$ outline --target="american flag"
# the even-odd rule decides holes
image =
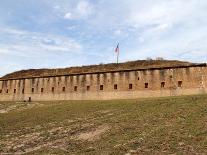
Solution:
[[[119,53],[119,42],[115,50],[116,53]]]

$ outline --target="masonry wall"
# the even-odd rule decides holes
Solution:
[[[32,101],[57,100],[97,100],[120,99],[139,98],[148,97],[171,96],[183,95],[198,94],[202,94],[207,92],[206,85],[207,87],[207,67],[197,66],[195,67],[174,68],[166,69],[158,69],[126,71],[122,71],[103,73],[95,73],[75,75],[71,75],[55,77],[44,77],[25,79],[16,79],[4,80],[0,81],[0,101],[28,101],[30,97]]]

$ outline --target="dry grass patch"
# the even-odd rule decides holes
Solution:
[[[101,135],[108,131],[110,128],[108,125],[103,125],[101,126],[100,126],[92,130],[93,131],[85,132],[81,133],[76,136],[75,139],[79,140],[94,141],[99,139]]]
[[[172,97],[147,99],[129,100],[97,101],[59,101],[32,103],[34,106],[29,107],[26,103],[14,102],[0,102],[0,109],[6,109],[12,106],[17,108],[5,113],[0,113],[0,154],[34,154],[32,155],[46,154],[122,154],[207,154],[207,105],[207,95],[201,95],[199,96],[194,96]]]

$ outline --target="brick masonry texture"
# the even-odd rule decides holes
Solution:
[[[122,99],[144,98],[149,97],[174,96],[182,95],[203,94],[207,92],[206,88],[207,84],[207,64],[198,64],[196,65],[174,67],[160,67],[141,69],[121,70],[98,72],[99,71],[85,73],[50,76],[29,77],[5,78],[0,79],[0,101],[26,101],[30,100],[35,101],[64,100],[99,100]]]

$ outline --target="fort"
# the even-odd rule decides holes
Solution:
[[[128,99],[150,97],[173,96],[181,95],[202,94],[207,92],[206,85],[207,87],[207,64],[205,63],[201,64],[170,60],[139,60],[124,63],[114,64],[104,64],[88,66],[64,68],[62,69],[35,69],[18,71],[4,76],[0,79],[0,101],[38,101],[61,100],[98,100],[121,99]]]

